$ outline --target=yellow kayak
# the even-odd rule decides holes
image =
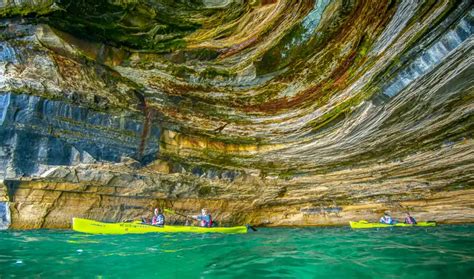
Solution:
[[[368,221],[362,220],[361,221],[355,222],[351,221],[350,224],[351,228],[356,229],[361,229],[378,228],[399,227],[429,227],[436,226],[436,222],[432,221],[426,222],[418,222],[418,223],[414,225],[402,223],[397,223],[393,225],[384,224],[380,223],[369,223]]]
[[[213,227],[209,228],[205,227],[185,226],[170,226],[166,225],[162,227],[144,224],[138,221],[133,222],[111,223],[105,223],[87,219],[77,218],[73,218],[73,223],[72,230],[80,232],[94,234],[133,234],[156,233],[213,233],[236,234],[240,234],[247,233],[247,226],[225,227]]]

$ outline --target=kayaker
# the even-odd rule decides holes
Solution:
[[[192,216],[192,218],[196,219],[196,220],[200,221],[200,226],[203,227],[212,227],[213,222],[212,219],[211,215],[209,214],[208,213],[207,209],[203,208],[201,211],[201,215]]]
[[[388,212],[386,212],[385,211],[384,216],[381,217],[379,222],[383,224],[387,224],[392,225],[395,223],[394,221]]]
[[[153,216],[151,224],[153,225],[160,226],[164,226],[165,222],[165,217],[162,212],[160,208],[155,208],[154,211],[154,216]]]
[[[414,225],[417,224],[417,223],[414,217],[411,216],[409,212],[406,212],[405,224],[410,224]]]

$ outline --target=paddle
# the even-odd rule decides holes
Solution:
[[[168,209],[164,209],[164,213],[165,212],[172,214],[178,215],[192,220],[196,220],[197,219],[193,218],[190,216],[175,212],[175,211]]]
[[[176,212],[170,209],[164,209],[164,213],[165,212],[172,214],[174,214],[190,219],[195,220],[197,219],[193,218],[190,216],[179,213]],[[251,229],[252,231],[256,231],[258,230],[254,227],[248,224],[246,225],[247,229]]]
[[[248,224],[246,225],[247,229],[251,228],[250,229],[255,232],[256,231],[258,230],[254,227]]]

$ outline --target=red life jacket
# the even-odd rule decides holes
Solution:
[[[209,215],[209,220],[208,227],[212,227],[213,222],[212,217],[209,213],[208,217]]]
[[[416,224],[416,220],[414,218],[410,216],[411,217],[406,217],[405,222],[407,224]]]

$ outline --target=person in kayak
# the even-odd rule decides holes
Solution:
[[[153,215],[151,224],[157,226],[164,226],[165,222],[165,216],[163,214],[161,209],[159,208],[155,208],[154,211],[154,217]]]
[[[405,224],[409,224],[413,225],[417,224],[417,223],[414,217],[411,216],[409,212],[406,212]]]
[[[200,226],[203,227],[212,227],[213,221],[212,222],[212,217],[209,213],[208,215],[207,209],[203,208],[201,211],[201,215],[192,216],[193,219],[200,221]]]
[[[387,211],[386,213],[385,211],[384,216],[381,217],[379,222],[383,224],[387,224],[391,225],[395,224],[395,222]]]

